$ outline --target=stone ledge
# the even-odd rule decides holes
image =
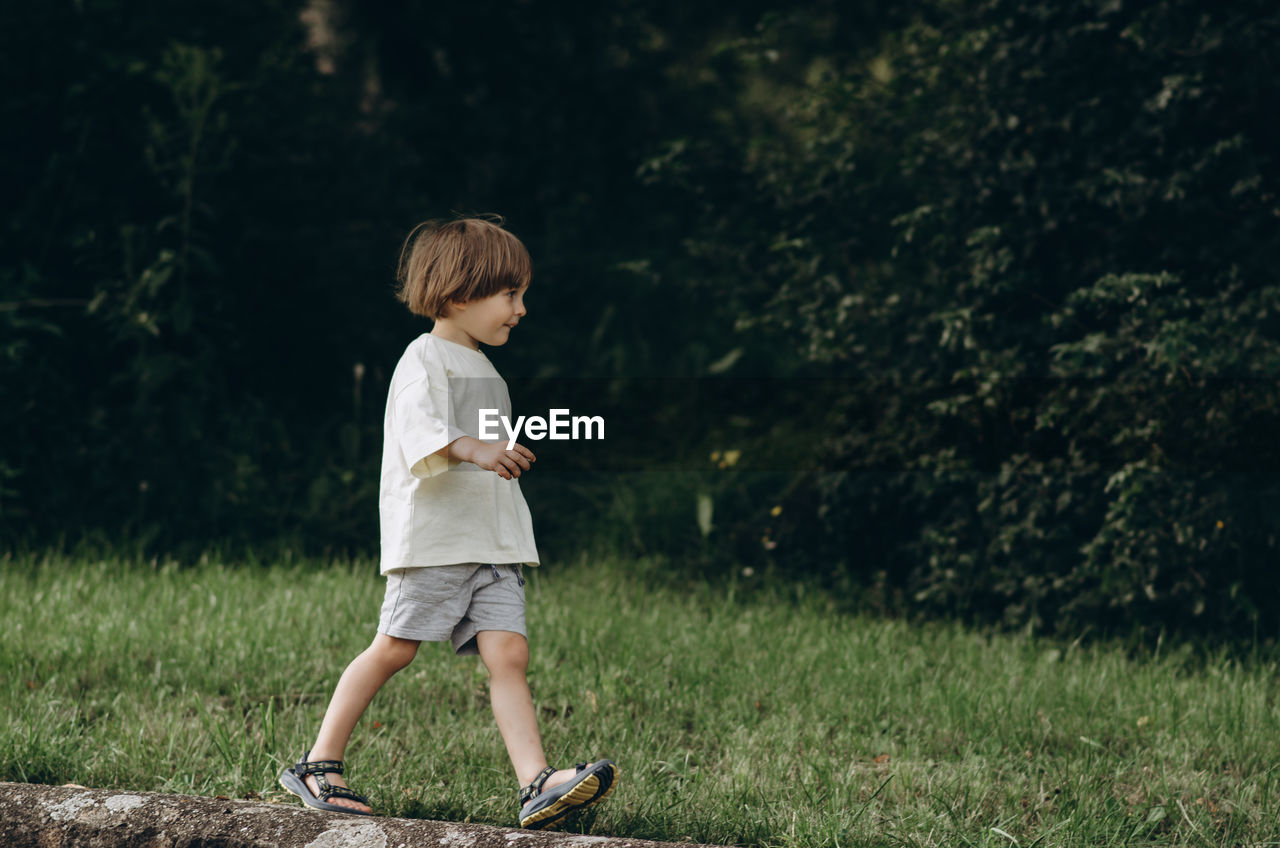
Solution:
[[[9,848],[249,848],[417,848],[424,845],[445,848],[691,848],[690,843],[677,844],[543,831],[518,830],[482,825],[380,817],[363,817],[315,811],[305,807],[191,796],[127,792],[0,782],[0,844]]]

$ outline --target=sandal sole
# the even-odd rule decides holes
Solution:
[[[540,830],[556,824],[573,812],[587,808],[606,798],[614,790],[620,771],[615,764],[611,764],[608,770],[608,782],[601,788],[601,773],[594,774],[584,779],[570,791],[547,807],[521,820],[521,828]]]

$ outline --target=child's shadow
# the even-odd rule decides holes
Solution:
[[[583,810],[578,810],[571,813],[554,829],[567,833],[590,835],[600,811],[598,807],[594,806]]]
[[[460,805],[453,805],[437,803],[429,804],[419,800],[414,800],[407,803],[395,815],[399,817],[411,819],[423,819],[444,822],[467,822],[475,812],[464,808]]]

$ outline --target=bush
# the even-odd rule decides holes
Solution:
[[[653,161],[653,178],[700,189],[704,221],[688,257],[709,283],[741,293],[741,326],[783,339],[849,381],[840,405],[846,432],[822,443],[848,473],[808,478],[778,530],[788,566],[801,574],[829,568],[835,556],[855,583],[896,587],[907,605],[1052,630],[1174,628],[1248,636],[1280,612],[1270,565],[1277,553],[1277,376],[1280,372],[1280,244],[1274,237],[1278,165],[1263,104],[1280,97],[1280,82],[1249,57],[1265,53],[1280,12],[1263,2],[1210,7],[1186,0],[1140,5],[989,0],[976,6],[933,5],[869,56],[828,55],[771,107],[785,134],[705,140]],[[781,87],[767,57],[786,47],[780,28],[737,50],[741,72]],[[697,186],[699,174],[719,174],[714,186]]]

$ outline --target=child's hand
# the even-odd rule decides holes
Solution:
[[[518,443],[510,450],[506,449],[505,443],[488,443],[475,440],[469,460],[483,469],[493,471],[508,480],[521,475],[522,471],[529,471],[536,457],[530,450]]]

